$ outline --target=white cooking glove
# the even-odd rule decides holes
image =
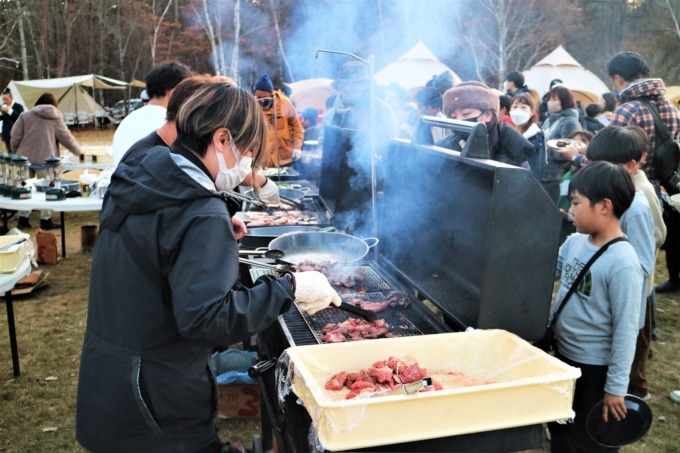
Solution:
[[[317,271],[308,271],[306,272],[298,272],[294,273],[296,283],[295,298],[297,303],[300,308],[306,311],[311,315],[322,309],[326,308],[331,303],[337,306],[341,305],[341,300],[337,292],[333,289],[324,275]]]
[[[292,157],[293,161],[295,161],[299,160],[302,156],[302,151],[299,149],[294,149],[293,152]]]
[[[266,183],[259,189],[258,194],[259,198],[263,201],[268,204],[280,204],[279,191],[279,187],[269,178]]]

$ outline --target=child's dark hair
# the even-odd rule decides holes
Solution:
[[[580,129],[582,130],[577,130],[571,133],[567,138],[573,139],[577,139],[582,141],[586,144],[589,144],[592,140],[594,138],[595,134],[585,129]]]
[[[609,199],[612,203],[614,215],[618,218],[629,208],[635,195],[635,187],[632,179],[628,172],[622,167],[608,162],[594,162],[587,165],[573,175],[569,185],[569,196],[576,192],[590,200],[590,207],[605,199]]]
[[[624,164],[633,160],[638,163],[649,147],[649,139],[644,130],[636,126],[608,126],[599,131],[590,143],[586,154],[589,161],[605,161],[617,164]]]

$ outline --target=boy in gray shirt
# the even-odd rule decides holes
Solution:
[[[552,452],[614,452],[619,450],[600,446],[590,439],[585,428],[586,415],[596,403],[604,399],[603,416],[606,421],[612,416],[617,421],[626,417],[624,397],[627,393],[629,377],[639,328],[643,275],[637,255],[631,244],[626,241],[616,242],[594,262],[569,300],[565,302],[564,297],[580,271],[599,248],[614,239],[623,236],[619,219],[633,202],[635,188],[631,177],[622,167],[604,162],[596,162],[585,167],[575,174],[570,183],[569,194],[572,203],[570,209],[577,232],[568,238],[559,250],[556,278],[560,278],[561,283],[552,312],[568,301],[554,326],[557,343],[556,358],[581,369],[582,375],[576,382],[573,406],[575,413],[574,424],[549,423]]]
[[[651,341],[651,301],[648,297],[649,280],[654,273],[656,249],[654,220],[648,199],[644,192],[636,185],[635,197],[630,207],[621,218],[621,228],[635,250],[641,265],[645,280],[640,300],[641,306],[639,328],[635,355],[630,375],[629,392],[646,400],[651,397],[646,376],[646,368]],[[635,179],[640,169],[640,163],[649,145],[648,135],[641,128],[634,126],[610,126],[601,130],[592,141],[587,151],[589,161],[605,161],[620,165]]]

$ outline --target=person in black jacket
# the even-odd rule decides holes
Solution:
[[[528,161],[535,155],[536,151],[533,145],[511,126],[504,122],[499,121],[498,116],[500,101],[498,95],[481,82],[469,81],[457,85],[443,93],[443,109],[447,118],[464,121],[486,123],[490,156],[492,160],[529,168]],[[461,152],[467,137],[460,132],[456,132],[438,141],[435,145]]]
[[[5,145],[7,153],[13,153],[10,143],[11,139],[11,131],[14,124],[17,120],[20,114],[24,111],[24,107],[20,104],[14,101],[11,90],[7,86],[2,93],[2,105],[0,105],[0,121],[2,121],[2,139]]]
[[[299,308],[314,313],[331,303],[340,304],[340,299],[323,275],[317,272],[261,276],[250,289],[239,284],[238,246],[222,191],[233,188],[268,159],[268,128],[255,98],[249,93],[229,83],[212,83],[200,88],[181,105],[177,119],[177,137],[171,149],[163,146],[152,149],[146,155],[118,164],[103,203],[98,237],[92,263],[87,326],[81,358],[76,409],[76,439],[87,449],[94,452],[236,452],[242,449],[224,447],[217,436],[214,421],[217,412],[216,381],[207,363],[213,350],[243,340],[268,327],[296,301]]]

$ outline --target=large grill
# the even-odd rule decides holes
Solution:
[[[349,224],[377,230],[380,242],[356,268],[363,276],[361,290],[338,288],[343,300],[358,298],[380,300],[393,290],[406,292],[413,298],[409,308],[391,308],[379,314],[402,336],[440,333],[463,330],[468,327],[505,329],[531,340],[541,338],[544,332],[551,298],[560,222],[559,213],[530,171],[488,160],[489,153],[484,126],[425,118],[417,134],[425,144],[430,125],[470,131],[470,139],[461,153],[393,139],[380,169],[384,182],[375,204],[378,208],[376,226],[369,220],[365,195],[352,190],[359,169],[348,168],[347,147],[353,146],[352,131],[333,130],[329,136],[339,137],[334,150],[325,138],[320,194],[334,210],[333,225],[347,230],[347,224],[337,225],[361,215],[363,221]],[[446,452],[451,451],[514,451],[541,447],[542,439],[541,425],[531,426],[395,445],[362,449],[367,452],[380,451]],[[290,393],[280,402],[272,373],[260,377],[266,416],[263,420],[263,434],[272,426],[281,453],[316,451],[308,442],[310,417]],[[323,325],[347,318],[348,314],[328,308],[313,317],[292,309],[258,337],[259,356],[262,360],[275,359],[288,347],[321,343]],[[251,269],[251,275],[255,279],[263,271]],[[355,236],[368,231],[354,229]]]

